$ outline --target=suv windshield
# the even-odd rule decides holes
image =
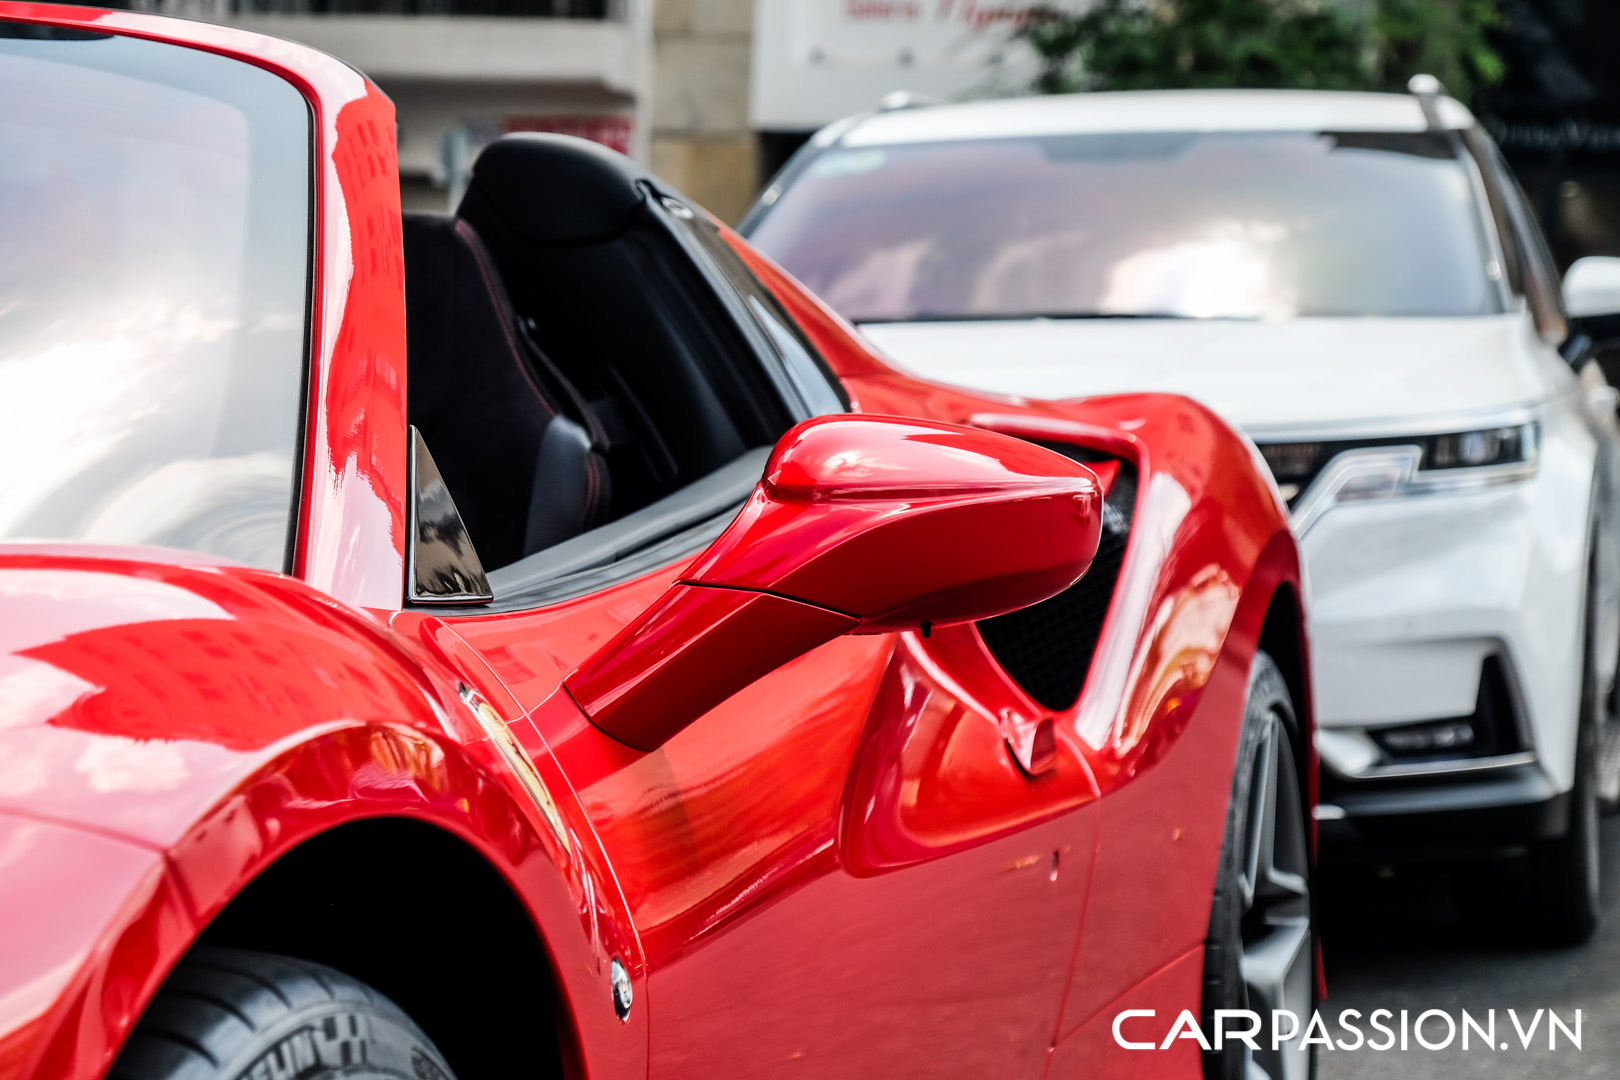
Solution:
[[[1449,316],[1493,313],[1500,303],[1469,176],[1448,138],[1436,134],[1340,133],[1156,133],[1083,135],[828,148],[795,165],[774,203],[754,216],[749,238],[848,318],[857,321],[981,318],[1123,316],[1282,318],[1298,316]]]
[[[294,493],[304,367],[310,182],[308,107],[293,86],[259,68],[197,50],[115,36],[41,29],[0,22],[0,293],[0,398],[7,406],[0,429],[0,539],[69,539],[189,548],[280,571],[286,566]]]

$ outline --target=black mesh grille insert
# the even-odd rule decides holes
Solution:
[[[1062,593],[1030,607],[976,624],[990,652],[1006,671],[1036,702],[1055,711],[1067,709],[1078,700],[1115,589],[1126,548],[1135,507],[1137,480],[1134,466],[1121,461],[1119,472],[1105,500],[1099,547],[1091,568],[1081,580]],[[1112,457],[1074,445],[1042,442],[1043,446],[1082,462],[1109,461]]]

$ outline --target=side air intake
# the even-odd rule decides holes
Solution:
[[[1079,699],[1116,586],[1125,554],[1135,508],[1137,477],[1135,467],[1121,460],[1118,473],[1106,496],[1099,549],[1087,575],[1069,589],[1039,604],[976,624],[991,654],[1030,697],[1045,707],[1059,712],[1070,707]],[[1116,459],[1070,444],[1041,442],[1043,446],[1087,464]]]

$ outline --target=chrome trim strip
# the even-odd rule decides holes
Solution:
[[[1290,525],[1296,537],[1302,539],[1316,522],[1331,509],[1346,501],[1380,501],[1394,497],[1410,487],[1421,456],[1421,448],[1415,445],[1380,447],[1342,451],[1327,463],[1306,490],[1290,517]],[[1360,476],[1375,478],[1386,475],[1392,489],[1386,494],[1369,495],[1351,499],[1340,499],[1340,492],[1353,480]]]
[[[572,853],[568,831],[560,815],[557,805],[529,755],[509,729],[506,721],[483,696],[463,682],[458,685],[458,697],[477,721],[537,808],[564,852]]]
[[[1407,777],[1438,776],[1492,772],[1532,765],[1538,761],[1535,752],[1525,752],[1471,759],[1458,759],[1416,763],[1372,766],[1363,772],[1346,778],[1360,780]]]

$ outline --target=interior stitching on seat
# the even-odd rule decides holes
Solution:
[[[587,523],[593,522],[600,508],[602,483],[601,476],[603,465],[601,459],[592,451],[587,458],[587,474],[589,485],[586,511]]]
[[[562,411],[540,387],[524,358],[513,331],[514,312],[507,301],[486,249],[477,233],[466,221],[457,218],[453,228],[467,243],[486,289],[497,310],[502,332],[507,342],[512,357],[523,376],[548,409],[556,416]]]

